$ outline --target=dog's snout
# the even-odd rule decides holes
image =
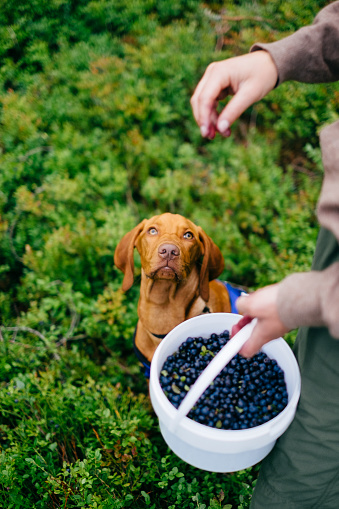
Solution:
[[[164,259],[172,260],[180,255],[180,250],[176,245],[167,243],[159,246],[158,251],[159,256]]]

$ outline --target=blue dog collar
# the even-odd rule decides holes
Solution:
[[[247,293],[242,289],[232,285],[226,281],[221,281],[224,285],[228,291],[231,305],[231,312],[234,313],[239,314],[239,312],[236,306],[236,301],[239,297],[243,295],[247,295]]]

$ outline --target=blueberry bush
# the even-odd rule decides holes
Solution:
[[[253,289],[279,280],[293,271],[309,270],[318,229],[315,210],[323,175],[318,140],[319,129],[339,114],[339,84],[306,85],[287,82],[250,108],[234,126],[231,139],[202,140],[192,116],[189,99],[208,62],[247,52],[254,42],[281,39],[311,20],[326,1],[274,0],[269,2],[176,0],[115,0],[8,0],[0,6],[0,463],[0,506],[8,508],[120,508],[247,509],[259,467],[227,475],[202,472],[180,461],[164,444],[148,398],[148,390],[133,352],[132,337],[136,322],[140,263],[136,256],[136,283],[126,295],[121,292],[122,275],[113,264],[114,249],[122,235],[142,219],[164,211],[177,212],[200,224],[221,248],[226,263],[223,278]],[[293,343],[293,332],[286,338]]]

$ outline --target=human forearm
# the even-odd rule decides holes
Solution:
[[[323,271],[312,271],[305,273],[293,274],[284,279],[279,285],[277,303],[280,319],[289,330],[294,329],[300,326],[327,326],[332,336],[339,339],[339,323],[338,319],[339,297],[339,262],[332,265]]]
[[[309,83],[331,82],[339,79],[339,0],[330,4],[319,12],[312,25],[302,28],[293,34],[279,41],[267,44],[263,43],[255,44],[251,49],[252,52],[263,49],[269,52],[278,70],[279,77],[278,82],[279,84],[285,81],[292,80]]]

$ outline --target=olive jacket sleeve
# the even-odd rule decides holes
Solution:
[[[278,85],[289,80],[311,83],[331,82],[339,80],[339,1],[331,3],[319,12],[312,25],[302,28],[290,36],[279,41],[267,44],[255,44],[250,51],[263,50],[268,51],[272,57],[278,70]],[[320,271],[314,271],[292,274],[279,283],[278,300],[278,310],[281,320],[290,330],[302,326],[326,326],[334,337],[339,339],[339,261]],[[317,206],[317,214],[320,225],[331,231],[339,242],[339,120],[321,130],[320,141],[324,170],[324,178],[320,196]]]

